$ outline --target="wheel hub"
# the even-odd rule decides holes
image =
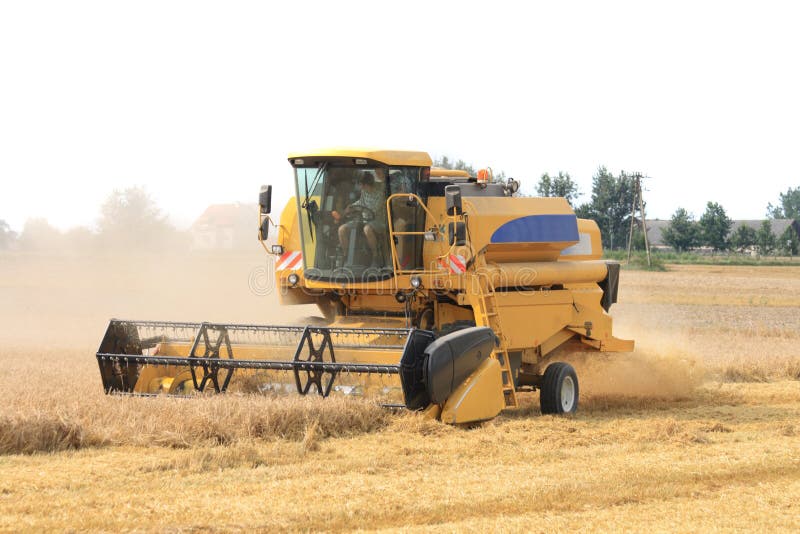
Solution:
[[[571,376],[565,376],[561,386],[561,392],[560,396],[562,408],[564,412],[569,412],[572,410],[575,400],[575,384]]]

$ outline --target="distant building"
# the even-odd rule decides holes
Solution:
[[[218,204],[210,205],[191,226],[192,246],[194,250],[225,250],[249,248],[257,245],[258,217],[258,208],[256,204],[234,203],[230,204]]]
[[[664,244],[662,233],[665,228],[669,225],[670,221],[668,220],[646,220],[647,234],[649,245],[654,248],[670,248]],[[637,226],[640,226],[641,219],[637,219]]]
[[[651,246],[657,248],[670,248],[663,240],[663,230],[670,225],[670,220],[646,220],[648,240]],[[800,220],[790,219],[769,219],[773,234],[779,239],[788,228],[792,228],[796,236],[800,236]],[[740,226],[747,226],[758,232],[764,220],[734,220],[731,229],[730,235],[737,231]]]
[[[796,235],[800,235],[800,220],[788,219],[770,219],[771,228],[773,233],[776,237],[780,238],[788,228],[792,227]],[[731,228],[731,234],[737,231],[738,227],[743,226],[747,226],[758,232],[764,220],[735,220]]]

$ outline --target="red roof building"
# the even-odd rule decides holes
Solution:
[[[226,250],[252,247],[257,246],[258,218],[258,207],[254,204],[233,203],[231,204],[218,204],[210,205],[191,226],[192,242],[192,247],[197,250],[208,250],[221,249]]]

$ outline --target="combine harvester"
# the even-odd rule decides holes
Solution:
[[[450,424],[487,420],[518,404],[518,392],[539,390],[542,414],[568,413],[577,410],[579,389],[574,369],[558,357],[576,351],[632,351],[634,342],[614,338],[609,308],[616,300],[620,265],[601,260],[601,237],[595,221],[578,219],[565,199],[516,197],[518,182],[495,183],[490,170],[481,170],[475,178],[462,171],[432,169],[430,156],[423,152],[339,149],[290,155],[297,195],[285,207],[276,226],[271,219],[271,186],[261,188],[258,238],[269,254],[275,255],[276,281],[282,304],[316,304],[327,319],[327,326],[276,326],[111,320],[96,356],[106,393],[157,394],[226,391],[241,379],[263,391],[378,396],[385,404],[421,410]],[[277,244],[266,246],[270,226],[277,227]]]

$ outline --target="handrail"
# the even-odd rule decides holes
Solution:
[[[408,232],[404,231],[400,232],[395,232],[393,225],[392,209],[391,204],[393,199],[398,198],[415,199],[418,206],[422,208],[432,221],[436,221],[437,217],[425,204],[419,196],[413,193],[395,193],[388,196],[386,201],[390,246],[393,268],[396,274],[423,273],[421,274],[434,273],[437,271],[425,269],[402,269],[397,256],[397,251],[394,237],[404,235],[425,235],[426,231]],[[446,256],[449,251],[437,257],[437,260]]]
[[[435,214],[429,210],[420,197],[413,193],[395,193],[388,196],[386,202],[389,233],[393,267],[396,274],[438,274],[439,270],[426,269],[404,270],[400,268],[396,247],[394,240],[394,236],[412,235],[425,235],[426,231],[408,232],[395,232],[393,226],[391,211],[391,201],[396,198],[413,198],[432,220],[436,220]],[[436,257],[436,265],[442,260],[449,257],[455,249],[457,245],[453,244],[448,246],[446,251]],[[473,258],[477,256],[473,249],[471,241],[467,246]],[[454,215],[449,217],[454,223],[458,217]],[[468,201],[465,202],[472,207],[474,212],[474,204]]]

